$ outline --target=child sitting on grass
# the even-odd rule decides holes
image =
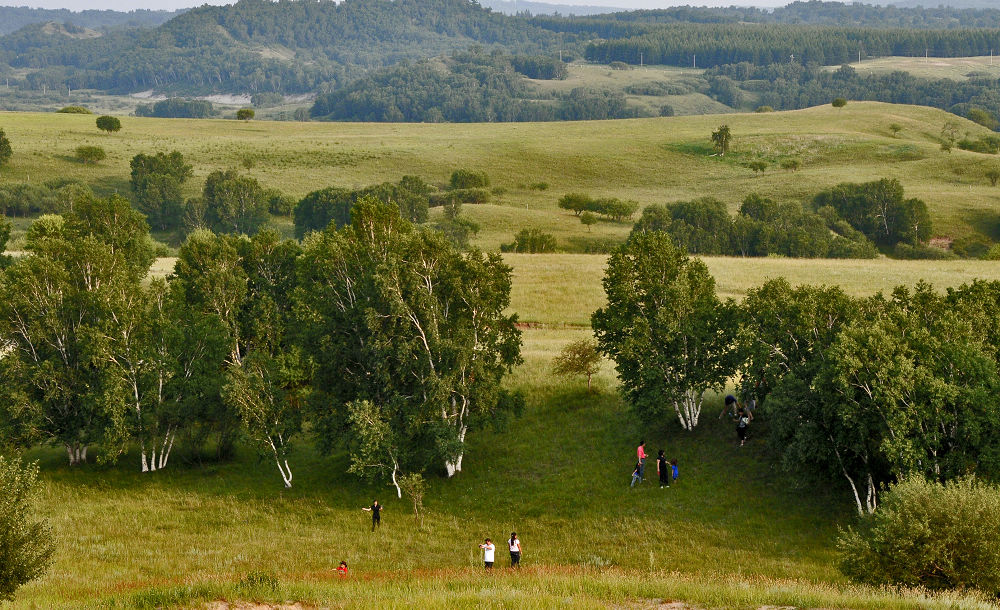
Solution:
[[[348,566],[346,561],[341,561],[338,567],[337,566],[337,571],[338,575],[342,578],[346,578],[348,575]]]

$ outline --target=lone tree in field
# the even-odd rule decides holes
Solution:
[[[598,219],[596,215],[591,212],[587,211],[581,214],[580,219],[581,223],[588,227],[588,233],[591,229],[591,226],[597,223]]]
[[[12,156],[13,152],[10,140],[6,135],[3,129],[0,129],[0,166],[7,164]]]
[[[730,129],[728,125],[721,125],[718,130],[712,133],[711,138],[714,148],[718,151],[720,156],[724,156],[729,150],[732,137]]]
[[[20,586],[43,575],[50,563],[54,550],[51,533],[44,522],[34,520],[31,515],[31,504],[37,477],[37,464],[22,466],[19,460],[10,460],[0,456],[0,602],[12,600],[15,592]]]
[[[842,97],[837,97],[832,102],[832,106],[835,108],[844,108],[847,104],[847,100]]]
[[[892,133],[893,137],[898,137],[898,134],[902,131],[903,127],[897,123],[893,123],[889,125],[889,129]]]
[[[84,145],[77,148],[75,152],[76,158],[80,161],[87,164],[96,164],[105,159],[106,158],[106,154],[103,148],[96,146],[88,146]]]
[[[243,121],[249,121],[255,117],[255,111],[251,108],[241,108],[236,113],[236,119]]]
[[[995,188],[1000,181],[1000,168],[995,167],[987,169],[984,175]]]
[[[752,170],[755,174],[759,174],[765,172],[768,166],[768,162],[761,160],[757,160],[749,162],[745,166]]]
[[[690,258],[663,232],[651,231],[632,235],[627,243],[615,250],[609,261],[603,283],[609,303],[592,315],[592,324],[601,352],[616,363],[625,395],[640,418],[647,422],[661,421],[668,404],[672,406],[683,429],[692,430],[698,423],[704,395],[708,389],[721,387],[734,371],[731,343],[735,332],[732,305],[721,303],[716,296],[714,279],[702,261]]]
[[[96,126],[101,130],[109,134],[117,132],[121,130],[121,123],[119,118],[105,115],[97,118],[96,121]]]
[[[589,392],[592,387],[592,376],[599,372],[601,358],[596,341],[589,339],[584,339],[568,344],[553,361],[553,372],[558,375],[568,376],[575,375],[585,375],[587,379],[587,387]]]
[[[802,164],[799,159],[791,158],[793,159],[786,159],[781,161],[780,166],[783,169],[791,171],[796,171],[800,169]]]

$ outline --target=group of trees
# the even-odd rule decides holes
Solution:
[[[467,433],[519,410],[521,399],[500,389],[502,377],[520,361],[520,335],[514,317],[503,313],[509,304],[511,271],[497,255],[456,251],[442,235],[411,224],[395,206],[367,197],[353,205],[348,226],[331,225],[301,245],[266,230],[251,236],[194,231],[182,246],[170,282],[146,277],[154,255],[145,220],[123,197],[80,197],[65,214],[41,217],[28,231],[24,254],[0,274],[0,333],[6,340],[0,366],[5,383],[0,392],[0,440],[7,445],[58,444],[66,449],[71,465],[88,460],[88,450],[99,444],[102,460],[112,461],[134,447],[143,473],[167,468],[176,445],[197,452],[212,446],[224,456],[240,437],[251,441],[275,464],[286,487],[293,483],[288,448],[307,421],[324,448],[345,446],[351,451],[353,473],[399,483],[400,476],[433,470],[460,472]]]
[[[388,182],[359,189],[349,189],[337,187],[329,187],[312,192],[303,197],[294,208],[295,237],[301,239],[311,232],[321,231],[332,223],[339,228],[350,224],[352,210],[359,201],[373,197],[396,205],[405,219],[415,223],[425,223],[428,217],[429,195],[432,190],[423,180],[415,176],[405,176],[397,183]]]
[[[615,198],[594,198],[584,193],[568,193],[559,199],[558,204],[560,208],[572,211],[577,217],[581,217],[586,213],[602,215],[616,222],[622,222],[632,218],[639,208],[638,202],[632,201],[625,201]]]
[[[708,255],[761,256],[776,255],[807,258],[874,258],[879,253],[872,241],[841,218],[835,209],[826,206],[814,212],[797,203],[779,203],[752,193],[745,198],[736,216],[731,216],[723,203],[713,198],[702,198],[687,202],[648,206],[634,226],[632,235],[650,232],[664,232],[687,253]]]
[[[928,285],[895,289],[891,295],[854,299],[838,288],[804,286],[793,288],[784,280],[773,280],[750,291],[742,303],[718,301],[713,279],[702,262],[690,258],[663,233],[638,233],[612,254],[603,282],[609,302],[593,315],[592,324],[601,351],[616,362],[624,394],[637,414],[647,422],[660,421],[671,407],[685,430],[697,426],[703,394],[737,376],[742,397],[757,399],[771,435],[770,448],[788,473],[801,482],[843,481],[861,514],[875,511],[880,490],[888,483],[913,475],[944,482],[972,472],[986,479],[996,479],[1000,472],[1000,408],[992,398],[1000,387],[1000,282],[975,282],[941,294]]]
[[[136,107],[135,114],[140,117],[175,118],[208,118],[214,116],[217,112],[210,101],[202,100],[192,100],[180,98],[170,98],[165,100],[158,101],[152,104],[140,104]]]
[[[564,78],[567,71],[560,60],[542,56],[510,56],[500,52],[487,53],[481,47],[467,51],[454,53],[442,63],[429,61],[401,65],[373,72],[344,87],[318,98],[310,112],[313,118],[332,120],[408,122],[494,122],[572,120],[621,118],[637,116],[637,111],[628,106],[622,93],[578,88],[566,94],[543,94],[529,86],[527,78]]]

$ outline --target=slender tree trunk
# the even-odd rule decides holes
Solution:
[[[399,472],[398,463],[393,456],[393,465],[391,479],[392,477],[392,483],[395,487],[397,492],[397,496],[400,500],[402,497],[402,493],[401,488],[399,484],[397,475]]]

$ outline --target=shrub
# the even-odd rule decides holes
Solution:
[[[986,135],[974,140],[967,138],[961,139],[958,143],[958,148],[965,150],[985,154],[997,154],[1000,150],[1000,136]]]
[[[745,164],[747,168],[751,169],[755,174],[762,173],[767,170],[768,164],[766,161],[760,160],[754,160],[756,161],[751,161]]]
[[[660,107],[659,116],[662,117],[671,117],[675,116],[675,111],[673,107],[669,104],[665,104]]]
[[[832,106],[836,108],[842,108],[846,106],[847,102],[846,98],[839,97],[832,100]]]
[[[9,139],[6,135],[3,129],[0,129],[0,166],[5,165],[10,159],[13,153],[11,143]]]
[[[463,188],[449,191],[448,194],[452,199],[464,203],[480,204],[489,202],[491,199],[491,194],[489,190],[485,188]]]
[[[1000,243],[994,245],[982,256],[983,260],[1000,260]]]
[[[902,242],[900,242],[893,248],[892,257],[899,259],[926,260],[945,260],[958,258],[955,253],[938,248],[923,245],[917,246]]]
[[[37,465],[22,466],[19,460],[9,460],[0,456],[0,555],[3,559],[0,563],[0,602],[13,599],[14,592],[22,585],[42,575],[48,567],[54,552],[51,533],[45,523],[34,521],[31,517],[30,505],[34,492],[37,476]]]
[[[998,121],[992,113],[986,110],[978,108],[973,108],[968,111],[967,118],[992,130],[996,130],[998,126]]]
[[[549,184],[546,182],[536,182],[531,184],[527,187],[532,190],[544,191],[549,188]]]
[[[621,61],[611,61],[609,67],[613,70],[629,70],[631,69],[629,65]]]
[[[549,253],[555,251],[556,243],[555,238],[551,234],[545,233],[538,229],[523,229],[516,234],[512,243],[501,245],[501,252],[534,253]]]
[[[988,168],[983,174],[994,188],[1000,181],[1000,167],[996,167],[992,168]]]
[[[240,108],[236,113],[236,119],[243,121],[248,121],[254,118],[255,114],[254,109],[250,108]]]
[[[588,227],[588,231],[590,231],[590,227],[598,222],[597,216],[589,211],[588,212],[584,212],[580,215],[580,219],[581,223]]]
[[[792,158],[794,159],[785,159],[781,161],[780,166],[783,169],[791,171],[796,171],[801,168],[801,160]]]
[[[589,210],[592,205],[594,200],[588,195],[580,193],[568,193],[559,199],[557,203],[559,208],[572,211],[576,216],[580,216],[583,212]]]
[[[121,127],[121,123],[119,119],[115,117],[105,115],[97,118],[96,123],[97,128],[110,134],[111,133],[120,131]]]
[[[774,108],[770,106],[766,105],[761,105],[763,106],[758,106],[755,111],[755,112],[760,113],[767,113],[774,112]]]
[[[57,111],[57,113],[74,114],[93,114],[90,110],[84,107],[80,106],[66,106]]]
[[[842,533],[838,541],[840,571],[857,582],[879,585],[886,584],[925,587],[929,589],[976,588],[991,596],[1000,593],[1000,547],[995,542],[995,536],[1000,527],[1000,490],[970,478],[941,484],[915,478],[897,484],[884,494],[882,504],[873,514],[864,518],[858,526]]]
[[[105,159],[106,157],[106,153],[102,147],[82,145],[75,150],[75,155],[78,160],[84,163],[91,164],[95,164]]]
[[[488,174],[483,171],[476,171],[464,169],[454,170],[451,176],[448,188],[452,190],[457,189],[485,188],[490,186],[490,180]]]
[[[990,249],[991,243],[985,236],[973,234],[956,239],[952,242],[952,251],[959,256],[965,258],[980,258],[986,255]]]

